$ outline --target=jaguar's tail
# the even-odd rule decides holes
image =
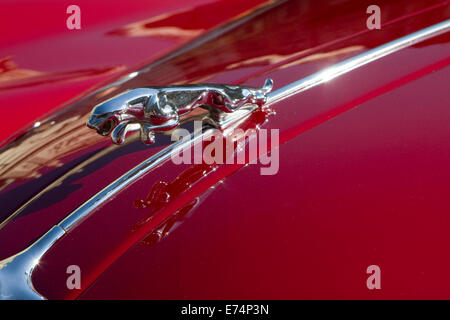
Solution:
[[[273,80],[271,78],[267,78],[265,82],[261,89],[261,91],[265,93],[269,93],[272,90],[273,86]]]

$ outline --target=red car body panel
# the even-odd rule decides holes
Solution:
[[[256,112],[240,126],[244,128],[280,129],[280,168],[275,176],[260,176],[260,165],[176,165],[168,161],[129,186],[72,229],[50,249],[32,275],[35,288],[46,297],[55,299],[144,298],[156,299],[343,298],[448,298],[450,293],[444,276],[450,262],[444,253],[449,239],[447,234],[449,205],[450,116],[448,88],[450,56],[449,34],[444,34],[387,56],[340,77],[272,105],[269,110]],[[0,229],[0,259],[17,253],[115,179],[170,143],[168,136],[149,148],[136,140],[120,148],[83,126],[92,105],[130,87],[179,83],[242,83],[260,86],[268,76],[274,79],[276,89],[345,59],[449,18],[449,1],[378,1],[382,11],[382,29],[370,31],[365,26],[367,1],[308,1],[273,3],[249,2],[236,9],[221,2],[201,2],[186,12],[177,1],[143,12],[138,1],[122,16],[116,7],[117,20],[109,21],[107,11],[103,22],[92,19],[92,32],[88,21],[83,36],[84,49],[95,48],[84,61],[75,58],[66,65],[64,58],[39,70],[100,70],[106,65],[112,71],[76,80],[70,73],[55,82],[47,74],[10,85],[0,94],[0,101],[17,101],[18,106],[34,106],[36,112],[12,111],[13,123],[0,134],[5,140],[4,154],[9,151],[16,158],[2,164],[8,168],[36,162],[40,151],[47,157],[32,168],[26,165],[14,175],[4,169],[0,197],[5,208],[0,219],[7,222]],[[180,30],[203,30],[195,35],[199,39],[160,60],[155,59],[195,38],[170,39],[141,35],[154,41],[144,45],[156,49],[130,56],[128,48],[135,48],[138,41],[130,34],[134,21],[165,12],[177,12]],[[371,291],[366,288],[366,267],[375,263],[383,269],[383,290]],[[133,79],[95,94],[93,86],[102,86],[149,62],[150,67]],[[79,265],[82,271],[82,290],[68,290],[66,266]],[[62,30],[55,32],[49,23],[35,33],[54,37],[57,51],[67,39]],[[126,47],[108,55],[95,36],[118,36],[113,45]],[[38,40],[8,38],[13,49],[27,42],[37,46]],[[223,21],[196,15],[220,8]],[[41,116],[42,125],[21,135]],[[202,38],[202,34],[213,27],[217,28]],[[22,51],[24,61],[33,60]],[[104,56],[114,60],[105,64]]]

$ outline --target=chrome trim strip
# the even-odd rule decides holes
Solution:
[[[296,94],[333,79],[339,76],[347,73],[355,69],[395,52],[446,32],[450,29],[450,19],[392,41],[343,61],[325,69],[299,80],[294,82],[268,94],[267,105],[272,104]]]
[[[113,150],[119,147],[115,145],[111,145],[103,149],[99,152],[95,154],[91,157],[79,164],[74,167],[57,179],[43,189],[27,201],[2,222],[0,224],[0,230],[21,213],[27,206],[50,190],[57,186],[68,177],[75,172],[81,170],[88,164],[94,161],[107,154]]]
[[[38,265],[41,258],[56,241],[66,232],[59,226],[53,226],[48,232],[26,249],[11,257],[0,261],[0,300],[18,299],[41,300],[45,298],[34,289],[31,278],[34,268]]]
[[[34,267],[38,264],[40,259],[56,241],[94,210],[120,192],[124,188],[169,159],[171,155],[196,142],[211,133],[212,129],[207,129],[201,133],[197,132],[192,133],[190,141],[181,140],[172,144],[149,158],[117,179],[75,210],[29,247],[16,255],[0,261],[0,299],[45,299],[42,295],[36,292],[31,281],[31,277]],[[393,41],[346,60],[288,85],[268,94],[267,106],[293,95],[330,80],[394,52],[446,32],[450,29],[450,19]]]
[[[189,140],[181,140],[174,143],[165,148],[144,161],[117,179],[75,210],[57,225],[67,231],[73,227],[91,212],[99,206],[111,198],[128,185],[135,181],[156,167],[170,159],[171,155],[181,151],[189,145],[194,144],[212,132],[212,129],[208,129],[203,132],[192,132]]]
[[[82,205],[75,210],[58,224],[54,226],[43,236],[27,248],[13,256],[0,261],[0,300],[14,300],[18,299],[35,300],[42,300],[46,298],[38,293],[33,286],[31,277],[34,269],[38,264],[43,255],[51,248],[53,244],[63,236],[68,230],[72,228],[100,205],[110,199],[125,187],[138,179],[145,174],[159,165],[170,159],[171,155],[182,150],[188,146],[202,140],[206,136],[213,132],[212,128],[205,128],[204,132],[192,132],[189,139],[183,139],[170,145],[157,153],[126,173],[95,195]]]

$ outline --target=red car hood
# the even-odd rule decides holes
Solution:
[[[32,275],[36,290],[48,298],[370,298],[375,295],[365,287],[365,267],[377,263],[389,274],[383,279],[391,285],[374,297],[430,298],[447,296],[447,285],[440,275],[450,264],[441,252],[447,243],[448,188],[450,151],[448,147],[450,112],[448,108],[449,36],[444,34],[397,52],[322,85],[273,104],[270,110],[257,112],[241,125],[242,129],[279,129],[279,171],[274,176],[260,176],[260,165],[176,165],[168,161],[126,187],[73,228],[48,251]],[[29,77],[9,85],[0,97],[31,108],[31,99],[38,102],[33,111],[11,111],[11,126],[1,134],[6,141],[0,155],[2,173],[0,241],[0,257],[4,259],[20,251],[110,183],[169,144],[167,136],[148,148],[135,139],[120,148],[84,126],[89,112],[95,104],[131,87],[205,82],[261,85],[266,77],[274,78],[276,89],[350,57],[447,19],[450,11],[448,1],[383,1],[382,30],[366,30],[364,10],[370,3],[342,1],[327,5],[320,1],[295,2],[249,3],[235,9],[220,2],[203,2],[190,9],[161,5],[161,12],[173,12],[180,29],[190,31],[181,40],[146,34],[134,39],[136,33],[145,32],[147,21],[136,3],[141,23],[125,21],[112,26],[110,20],[98,25],[98,35],[113,37],[125,47],[146,46],[132,59],[128,50],[119,49],[103,64],[110,71],[100,71],[101,76],[89,73],[104,54],[93,33],[86,31],[84,43],[95,46],[90,63],[69,59],[73,70],[91,70],[79,80],[71,73],[64,74],[61,70]],[[67,265],[79,265],[82,271],[82,290],[70,290],[66,287]],[[223,21],[193,19],[192,25],[182,19],[215,9],[223,11]],[[140,43],[143,37],[156,42]],[[150,30],[158,29],[162,18]],[[27,40],[32,47],[39,40]]]

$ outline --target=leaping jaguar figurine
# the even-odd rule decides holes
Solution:
[[[273,84],[272,79],[267,79],[262,88],[231,85],[205,84],[180,85],[176,86],[138,88],[127,91],[97,105],[93,109],[87,123],[88,127],[96,130],[100,134],[104,136],[111,134],[112,141],[116,144],[122,144],[125,140],[127,132],[131,129],[135,130],[138,124],[141,134],[141,141],[147,144],[154,143],[154,132],[171,130],[178,126],[180,117],[198,107],[206,108],[211,110],[228,113],[233,112],[246,104],[261,106],[266,102],[268,93],[272,90]]]

